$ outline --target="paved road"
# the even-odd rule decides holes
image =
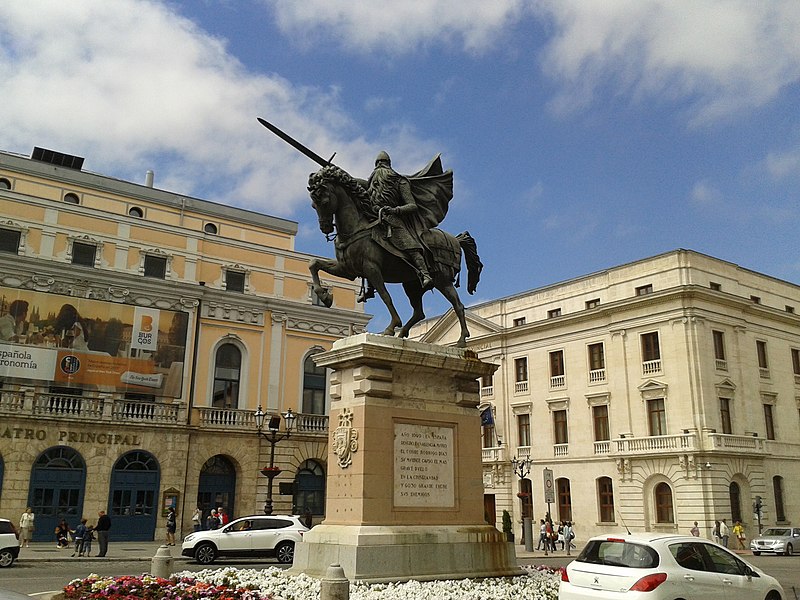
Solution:
[[[83,577],[91,573],[103,575],[138,575],[150,569],[150,560],[127,560],[123,558],[115,561],[91,560],[71,561],[69,556],[65,555],[63,559],[43,562],[21,560],[10,568],[0,570],[0,588],[30,594],[60,589],[73,579]],[[787,594],[787,600],[800,600],[800,556],[784,557],[780,556],[776,557],[763,555],[759,557],[745,556],[744,558],[778,579],[784,587]],[[519,563],[524,564],[544,564],[555,567],[564,566],[574,557],[567,557],[559,553],[554,556],[545,557],[538,552],[531,556],[519,551]],[[264,568],[268,566],[281,566],[271,559],[256,559],[252,560],[233,559],[216,562],[214,567],[233,566],[243,568]],[[174,570],[203,570],[201,566],[182,558],[174,559]]]

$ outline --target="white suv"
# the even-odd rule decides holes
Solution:
[[[744,600],[783,600],[787,598],[778,581],[719,545],[697,537],[659,534],[599,536],[590,539],[577,558],[563,570],[558,596],[559,600],[615,599],[680,600],[707,599]]]
[[[237,519],[218,529],[192,533],[186,536],[182,545],[182,555],[192,557],[200,564],[211,564],[220,556],[265,556],[276,557],[279,563],[289,563],[293,561],[295,544],[302,541],[303,532],[308,531],[297,516],[271,516],[257,515]]]
[[[8,567],[12,565],[14,561],[18,556],[19,552],[19,543],[18,534],[13,524],[9,521],[5,519],[0,519],[0,567]]]

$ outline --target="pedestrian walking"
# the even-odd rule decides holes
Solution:
[[[98,549],[98,557],[105,557],[107,552],[109,540],[109,532],[111,528],[111,518],[103,511],[99,511],[98,516],[98,520],[94,528],[97,538],[99,548]]]
[[[219,526],[227,525],[229,522],[229,516],[223,507],[219,507],[217,510],[217,514],[219,521]]]
[[[198,507],[196,507],[192,516],[193,531],[196,532],[200,531],[202,528],[202,510]]]
[[[721,543],[720,521],[719,520],[715,520],[715,525],[712,534],[714,541],[719,544]]]
[[[746,550],[745,542],[746,538],[743,525],[742,525],[741,521],[736,521],[732,531],[738,542],[739,550]]]
[[[25,512],[21,516],[19,524],[20,530],[20,538],[19,543],[20,547],[28,547],[34,531],[34,526],[35,516],[31,507],[27,507]]]
[[[168,512],[166,519],[166,545],[175,546],[175,535],[176,531],[177,519],[176,512],[174,507],[170,506]]]
[[[220,527],[220,522],[217,513],[216,509],[212,509],[209,515],[206,520],[206,530],[214,530]]]
[[[73,534],[74,542],[75,545],[72,557],[79,556],[83,556],[84,546],[83,547],[84,537],[87,531],[87,520],[85,517],[81,519],[80,524],[76,528]]]
[[[546,527],[544,519],[540,519],[540,532],[539,539],[536,550],[542,549],[547,550],[546,539]]]

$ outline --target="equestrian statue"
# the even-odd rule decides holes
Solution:
[[[404,176],[392,170],[390,156],[384,150],[378,154],[373,172],[367,180],[355,178],[328,160],[324,159],[273,125],[259,118],[259,123],[323,167],[309,176],[308,189],[321,231],[335,244],[335,259],[311,259],[309,266],[313,282],[313,291],[328,308],[333,304],[332,294],[320,282],[319,271],[351,280],[362,277],[362,289],[357,301],[364,302],[377,292],[389,311],[390,321],[383,335],[394,335],[407,337],[412,326],[425,318],[422,299],[425,291],[436,288],[451,304],[461,327],[457,346],[464,347],[469,336],[464,309],[456,290],[463,251],[467,267],[467,292],[474,295],[482,268],[475,241],[467,232],[455,236],[436,228],[446,215],[453,192],[453,175],[451,170],[443,171],[440,156],[436,156],[426,167],[414,175]],[[403,325],[385,283],[401,283],[413,310],[412,316]]]

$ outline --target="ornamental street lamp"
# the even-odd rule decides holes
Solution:
[[[270,443],[270,459],[269,466],[262,468],[261,472],[268,480],[267,496],[264,507],[264,514],[271,515],[273,511],[273,483],[274,479],[282,470],[274,464],[275,452],[275,446],[279,442],[290,437],[296,416],[293,412],[291,408],[281,415],[269,415],[269,419],[267,423],[266,432],[264,430],[264,423],[266,415],[263,411],[260,404],[254,414],[256,427],[258,435],[265,438]],[[285,431],[280,433],[281,416],[285,422]]]
[[[520,481],[518,496],[521,503],[521,513],[523,524],[522,537],[522,541],[525,545],[526,551],[533,551],[532,538],[532,527],[531,516],[527,514],[525,499],[531,496],[528,492],[524,491],[523,482],[527,477],[531,470],[533,461],[528,457],[518,459],[515,455],[511,461],[515,474],[519,477]]]

